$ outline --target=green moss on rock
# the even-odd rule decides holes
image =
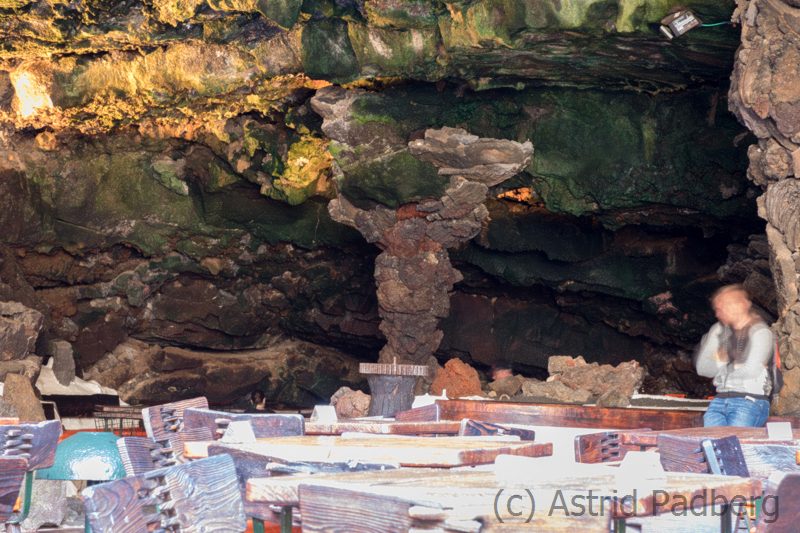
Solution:
[[[306,137],[290,145],[283,170],[272,183],[272,187],[268,191],[270,197],[285,201],[291,205],[298,205],[314,194],[320,181],[330,174],[332,157],[327,150],[329,141],[313,137]]]
[[[412,29],[427,28],[435,28],[437,24],[439,15],[444,12],[444,6],[438,2],[432,2],[428,0],[366,0],[363,5],[369,25],[382,28]]]
[[[415,77],[425,79],[435,79],[444,74],[445,70],[437,61],[440,41],[438,31],[434,28],[401,30],[377,28],[351,22],[348,26],[350,40],[362,74],[366,76],[384,76]]]
[[[155,178],[168,189],[182,196],[188,196],[188,184],[182,178],[184,162],[183,160],[176,161],[169,158],[162,158],[154,161],[152,165],[155,172]]]
[[[340,191],[356,204],[365,206],[372,202],[377,202],[392,207],[427,198],[440,198],[449,180],[438,175],[436,168],[429,163],[418,160],[406,151],[400,151],[344,170],[346,176],[341,182]]]
[[[356,78],[359,72],[359,66],[348,35],[347,22],[337,19],[310,20],[304,27],[302,35],[302,62],[305,73],[312,78],[324,79],[340,83],[349,82]]]

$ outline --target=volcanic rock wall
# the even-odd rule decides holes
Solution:
[[[747,133],[727,112],[726,94],[739,32],[727,26],[697,29],[670,43],[657,32],[657,21],[679,2],[670,0],[520,1],[355,0],[65,2],[17,0],[0,3],[0,297],[40,310],[46,323],[36,352],[47,356],[55,339],[70,342],[80,371],[100,378],[130,337],[149,344],[146,354],[166,345],[198,350],[198,357],[212,357],[210,351],[259,350],[286,336],[344,351],[352,360],[338,374],[344,381],[355,360],[374,359],[383,344],[371,268],[378,252],[353,230],[330,219],[326,206],[339,189],[360,208],[391,207],[441,195],[446,185],[433,166],[410,155],[407,145],[429,128],[458,127],[478,136],[534,142],[537,157],[522,173],[490,191],[490,221],[470,244],[450,254],[465,279],[457,285],[438,354],[488,365],[501,358],[530,373],[545,368],[549,354],[570,354],[610,362],[638,358],[648,364],[660,387],[700,391],[685,357],[711,320],[705,297],[721,281],[746,281],[759,288],[758,301],[770,312],[777,312],[758,237],[764,230],[754,213],[758,187],[745,178]],[[354,97],[333,103],[325,124],[309,103],[319,88],[342,83]],[[692,6],[705,21],[728,20],[735,3],[701,0]],[[305,390],[288,396],[307,398],[329,390],[304,376]],[[129,391],[144,389],[119,383],[119,372],[106,380]],[[188,378],[198,392],[219,389]]]
[[[759,214],[767,221],[766,234],[769,242],[771,267],[777,288],[778,321],[775,325],[779,338],[779,345],[785,372],[786,385],[775,405],[780,413],[797,413],[800,409],[800,303],[798,291],[798,276],[800,272],[800,3],[795,0],[755,0],[739,2],[735,18],[742,26],[742,45],[737,54],[730,94],[731,109],[758,138],[758,142],[748,149],[750,164],[747,177],[767,191],[759,199]]]

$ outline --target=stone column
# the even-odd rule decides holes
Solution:
[[[424,137],[408,144],[410,154],[436,166],[440,174],[451,177],[442,197],[403,205],[396,209],[379,206],[369,209],[356,208],[343,194],[329,203],[329,211],[333,219],[358,229],[369,242],[375,243],[383,250],[376,260],[375,271],[381,328],[388,341],[380,353],[379,362],[425,364],[438,347],[443,335],[439,327],[440,319],[448,315],[453,287],[463,276],[450,264],[447,248],[466,242],[478,234],[488,215],[484,202],[491,186],[498,184],[518,173],[530,163],[534,148],[529,141],[523,144],[512,141],[480,138],[460,129],[444,128],[437,130],[427,130]]]

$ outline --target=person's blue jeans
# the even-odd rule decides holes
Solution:
[[[769,401],[761,399],[735,398],[714,398],[710,403],[704,417],[704,427],[718,426],[763,427],[766,423],[769,413],[770,405]]]

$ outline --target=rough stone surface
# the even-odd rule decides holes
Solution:
[[[630,398],[638,389],[642,385],[646,372],[636,361],[628,361],[615,366],[609,365],[600,365],[596,363],[572,366],[572,368],[564,368],[562,372],[550,378],[560,382],[573,389],[586,390],[595,397],[601,397],[612,390],[616,394]]]
[[[53,359],[52,367],[55,376],[59,383],[66,386],[76,377],[76,367],[71,344],[65,341],[54,341],[50,346],[50,354]]]
[[[24,531],[38,531],[43,525],[60,526],[66,517],[68,510],[66,495],[67,484],[72,483],[71,481],[49,480],[34,479],[32,493],[32,505],[27,518],[22,523],[20,528]]]
[[[720,283],[729,245],[747,246],[748,235],[764,230],[753,210],[754,187],[797,176],[800,154],[793,146],[793,51],[773,38],[796,39],[760,2],[738,2],[747,23],[740,59],[762,65],[743,78],[760,105],[749,123],[761,141],[750,149],[752,185],[744,174],[748,141],[728,111],[725,93],[739,30],[728,25],[696,29],[670,44],[652,27],[681,1],[564,2],[339,0],[205,1],[110,2],[26,0],[6,2],[0,12],[0,301],[17,301],[44,314],[41,347],[53,340],[72,342],[79,375],[128,338],[207,351],[260,350],[286,336],[337,348],[371,361],[384,344],[373,274],[374,251],[355,230],[332,221],[325,207],[338,192],[361,209],[390,208],[441,197],[451,181],[432,164],[412,156],[408,148],[430,128],[459,127],[482,137],[535,143],[537,157],[521,174],[489,190],[489,221],[469,244],[449,253],[461,274],[436,355],[442,360],[458,356],[487,366],[507,355],[517,368],[539,376],[550,354],[583,354],[588,360],[612,363],[689,350],[713,320],[705,298]],[[738,248],[730,274],[766,296],[758,303],[772,313],[762,263]],[[726,20],[735,6],[733,0],[692,2],[704,21]],[[784,275],[797,259],[774,250]],[[778,297],[774,308],[789,312],[795,299]],[[362,91],[322,87],[353,81]],[[773,77],[780,90],[772,98],[766,85]],[[472,192],[462,188],[453,198],[470,200]]]
[[[37,356],[29,356],[22,359],[18,359],[9,361],[0,361],[0,382],[4,381],[6,376],[10,374],[18,374],[28,378],[33,384],[37,380],[41,369],[42,359]]]
[[[557,355],[549,357],[547,367],[548,373],[552,376],[558,375],[576,367],[586,366],[587,364],[583,356],[574,357],[570,356]]]
[[[615,389],[610,389],[600,396],[596,401],[596,405],[600,407],[628,407],[631,403],[631,396],[626,393],[626,391]]]
[[[800,197],[798,157],[800,153],[800,40],[796,29],[800,16],[796,3],[777,0],[739,0],[733,19],[742,25],[741,45],[737,53],[729,95],[731,111],[757,136],[758,142],[747,151],[750,159],[747,177],[767,191],[759,200],[759,214],[768,221],[767,234],[770,250],[770,261],[777,289],[778,322],[773,326],[778,335],[784,363],[789,369],[800,357],[797,344],[793,340],[800,336],[800,323],[796,320],[798,304],[797,280],[800,267],[795,259],[800,251]],[[778,413],[796,412],[796,404],[800,391],[796,370],[792,369],[787,374],[786,384],[774,406]]]
[[[442,197],[404,205],[393,211],[380,206],[370,210],[359,209],[342,195],[331,201],[328,208],[332,218],[359,230],[368,242],[378,244],[383,250],[374,263],[381,330],[388,341],[378,357],[380,362],[423,363],[437,350],[443,336],[438,321],[449,314],[452,286],[463,278],[451,265],[447,249],[475,237],[488,216],[488,212],[484,205],[489,186],[503,182],[518,173],[530,163],[533,153],[533,144],[494,139],[481,139],[460,129],[443,128],[439,130],[425,130],[425,138],[409,142],[409,152],[421,160],[433,163],[442,175],[451,177]],[[333,97],[324,92],[321,96],[327,104]]]
[[[370,400],[370,396],[361,391],[355,391],[348,387],[342,387],[332,395],[330,402],[335,408],[338,419],[364,417],[368,415]]]
[[[3,398],[4,402],[16,410],[18,416],[21,422],[38,422],[46,420],[45,415],[39,399],[29,378],[16,374],[8,374],[4,380]]]
[[[18,302],[0,302],[0,361],[4,361],[24,358],[35,351],[36,342],[43,323],[43,317],[41,313]]]
[[[480,380],[477,372],[474,368],[458,359],[450,359],[437,374],[431,386],[430,391],[431,395],[441,395],[444,390],[448,398],[457,398],[466,396],[483,395],[481,388]]]
[[[415,386],[414,392],[415,396],[428,394],[432,383],[441,368],[441,366],[435,356],[429,357],[427,365],[428,369],[427,375],[418,377]]]
[[[541,401],[551,403],[585,404],[591,401],[593,397],[589,391],[571,388],[559,381],[542,381],[530,379],[522,383],[521,394],[523,396],[516,399],[536,402]]]
[[[498,398],[504,395],[512,397],[519,393],[527,379],[518,374],[495,380],[487,384],[487,390],[495,392]]]
[[[18,412],[15,406],[4,400],[2,395],[0,398],[0,417],[18,417]]]
[[[312,405],[327,401],[343,382],[356,385],[364,381],[358,373],[358,362],[338,351],[298,341],[283,341],[264,349],[223,353],[195,351],[172,347],[163,347],[129,339],[103,357],[85,373],[85,378],[97,380],[101,384],[118,390],[121,398],[130,404],[155,404],[203,395],[214,403],[231,403],[258,387],[265,391],[268,406],[279,405]]]

